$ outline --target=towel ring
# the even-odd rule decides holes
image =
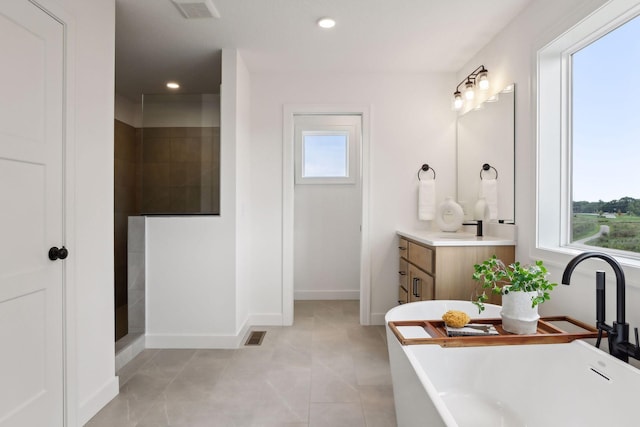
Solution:
[[[421,178],[420,174],[422,171],[426,172],[430,170],[432,171],[433,175],[433,180],[437,179],[436,178],[436,173],[434,169],[432,168],[427,164],[423,164],[419,170],[417,174],[419,180],[420,182]]]
[[[480,178],[481,180],[485,178],[483,178],[483,173],[484,171],[488,171],[491,169],[493,169],[495,173],[495,179],[498,179],[498,172],[496,168],[492,166],[487,163],[484,163],[480,172]]]

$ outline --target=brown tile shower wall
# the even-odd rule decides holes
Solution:
[[[219,172],[220,137],[219,128],[215,127],[192,128],[187,127],[142,128],[143,140],[142,149],[141,212],[152,214],[219,214]]]
[[[115,337],[116,341],[128,333],[128,301],[127,272],[128,268],[127,243],[128,216],[139,215],[140,211],[138,197],[138,172],[137,167],[139,155],[135,128],[115,119],[114,130],[114,269],[115,281],[114,285],[115,317]]]

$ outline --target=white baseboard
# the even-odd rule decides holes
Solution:
[[[360,296],[360,290],[294,290],[294,300],[359,300]]]
[[[385,317],[386,313],[371,313],[370,321],[370,325],[385,325]]]
[[[79,404],[78,417],[79,425],[84,425],[119,393],[119,377],[114,376],[90,397]]]
[[[159,349],[232,349],[239,348],[243,339],[249,330],[250,326],[249,322],[245,321],[244,325],[238,330],[237,334],[233,335],[230,334],[226,335],[222,334],[218,335],[168,334],[146,334],[145,337],[146,348]]]
[[[145,339],[145,335],[140,335],[131,342],[124,348],[116,354],[115,359],[115,371],[118,372],[121,368],[132,360],[146,348]]]
[[[239,347],[239,344],[244,334],[236,336],[237,335],[170,335],[158,334],[156,335],[146,335],[146,348],[155,349],[234,349]]]
[[[250,326],[279,326],[283,325],[283,317],[281,313],[276,313],[270,314],[250,314],[248,322]]]
[[[244,344],[244,339],[252,326],[281,326],[283,321],[282,313],[269,313],[265,314],[251,314],[235,335],[197,335],[175,334],[145,334],[145,348],[156,349],[183,349],[190,348],[213,349],[233,349],[238,348]]]

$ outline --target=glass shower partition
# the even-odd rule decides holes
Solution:
[[[139,193],[141,215],[220,215],[220,111],[219,94],[154,94],[143,96],[142,118]]]

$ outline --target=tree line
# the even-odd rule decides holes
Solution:
[[[573,213],[586,213],[601,214],[605,213],[626,214],[640,216],[640,199],[636,199],[629,197],[624,197],[620,199],[616,199],[606,202],[600,200],[596,202],[582,201],[573,201]]]

